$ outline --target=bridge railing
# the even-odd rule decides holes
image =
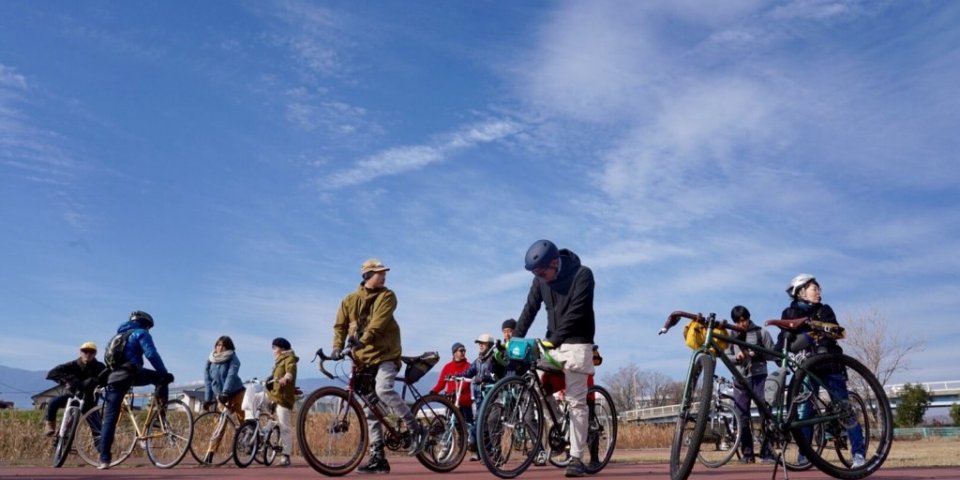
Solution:
[[[935,394],[939,393],[956,392],[960,391],[960,380],[956,380],[952,381],[940,381],[934,382],[912,383],[912,385],[920,385],[927,391]],[[888,394],[892,396],[898,396],[902,393],[903,389],[906,384],[894,384],[892,385],[887,385],[884,387]]]

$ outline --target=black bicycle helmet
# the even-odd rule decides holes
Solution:
[[[143,328],[150,329],[154,326],[154,321],[153,317],[149,314],[139,310],[137,310],[130,313],[130,321],[137,321]]]
[[[559,251],[556,245],[552,242],[548,240],[538,240],[531,245],[526,253],[525,262],[525,269],[531,271],[548,266],[551,261],[559,256]]]

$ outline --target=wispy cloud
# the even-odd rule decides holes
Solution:
[[[378,178],[421,169],[435,163],[445,161],[457,153],[480,144],[495,142],[513,135],[522,130],[522,125],[508,119],[494,119],[465,126],[452,133],[439,136],[435,141],[422,145],[415,145],[391,148],[368,157],[359,161],[351,168],[333,173],[320,179],[319,183],[320,189],[331,190],[366,183]]]

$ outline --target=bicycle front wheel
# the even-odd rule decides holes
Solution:
[[[220,412],[211,411],[203,413],[194,420],[193,439],[190,443],[190,453],[195,460],[202,465],[210,465],[221,466],[231,460],[233,453],[233,441],[237,427],[237,421],[230,415],[224,415]],[[205,461],[208,455],[212,456],[209,462]]]
[[[672,480],[683,480],[687,479],[696,461],[705,432],[712,394],[713,376],[715,366],[714,359],[706,354],[698,354],[691,364],[685,387],[685,395],[679,411],[671,449],[670,464],[670,474]]]
[[[513,478],[524,472],[534,462],[534,457],[541,446],[541,438],[543,430],[542,403],[536,391],[528,386],[526,377],[508,377],[496,383],[483,400],[480,414],[477,421],[477,432],[478,452],[481,460],[491,473],[501,478]]]
[[[856,359],[843,354],[821,354],[809,358],[803,363],[790,384],[789,397],[793,402],[791,433],[796,440],[801,453],[818,469],[833,477],[848,480],[857,480],[869,476],[880,468],[889,454],[893,438],[892,412],[885,392],[870,370]],[[825,442],[833,442],[833,448],[823,448],[819,453],[807,439],[809,428],[818,426],[823,430]],[[822,411],[811,415],[805,407],[812,402],[822,402]]]
[[[84,414],[80,421],[74,443],[80,457],[88,464],[95,467],[99,465],[99,452],[104,406],[100,405]],[[136,445],[137,433],[132,420],[126,409],[122,408],[118,418],[111,450],[111,467],[118,465],[127,459],[132,453]]]
[[[318,472],[330,476],[338,476],[346,474],[355,469],[362,460],[368,446],[368,435],[365,418],[359,403],[347,391],[337,387],[324,387],[313,392],[305,398],[298,414],[297,423],[297,438],[301,453],[309,465]]]
[[[157,409],[146,429],[145,449],[149,459],[156,467],[165,469],[174,467],[183,459],[189,449],[193,436],[193,418],[192,411],[181,400],[170,400]]]
[[[255,421],[247,419],[236,432],[233,442],[233,457],[236,465],[241,468],[245,468],[251,464],[258,453],[259,441],[258,433],[259,427]]]
[[[77,428],[77,424],[80,420],[80,409],[74,406],[66,408],[58,431],[54,442],[53,467],[60,468],[64,463],[69,454]]]
[[[705,466],[711,468],[717,468],[727,464],[737,451],[741,441],[741,421],[740,417],[730,404],[724,401],[713,403],[711,411],[708,416],[708,424],[704,434],[704,438],[698,453],[698,459]]]
[[[465,419],[457,406],[450,400],[440,395],[426,395],[415,402],[412,409],[415,416],[421,425],[428,432],[424,450],[416,456],[418,461],[427,468],[435,472],[444,473],[452,470],[459,466],[465,455],[468,435]]]

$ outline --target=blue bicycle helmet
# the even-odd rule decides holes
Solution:
[[[551,261],[559,256],[559,251],[556,245],[552,242],[548,240],[538,240],[531,245],[526,253],[525,262],[525,269],[531,271],[548,266]]]

